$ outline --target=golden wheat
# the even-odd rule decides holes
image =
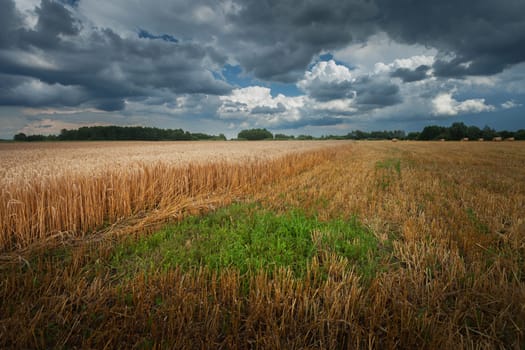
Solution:
[[[48,169],[38,169],[36,164],[32,164],[34,168],[30,178],[23,177],[19,180],[7,179],[0,188],[0,251],[26,247],[32,243],[44,241],[49,238],[78,237],[122,220],[150,213],[149,219],[163,211],[164,219],[181,214],[181,202],[189,209],[200,205],[197,200],[210,202],[210,197],[223,202],[255,190],[264,184],[286,175],[311,167],[323,159],[330,151],[303,157],[297,156],[302,144],[284,143],[261,143],[250,144],[242,143],[233,144],[217,143],[225,148],[221,154],[215,143],[202,143],[194,145],[198,150],[191,155],[192,161],[183,162],[177,157],[170,159],[168,154],[158,158],[162,152],[175,152],[188,146],[175,144],[160,146],[148,144],[152,159],[146,158],[140,161],[134,161],[135,157],[126,156],[122,158],[110,152],[117,146],[110,143],[101,155],[92,157],[86,166],[93,175],[88,175],[83,171],[67,168],[71,161],[76,159],[75,151],[68,155],[67,151],[71,145],[55,144],[54,152],[65,151],[69,161],[54,163],[53,159],[40,159],[50,163]],[[329,149],[334,143],[303,144],[303,149]],[[66,169],[53,176],[48,173],[62,163]],[[107,167],[107,163],[119,161],[126,166]],[[143,155],[146,145],[142,144],[134,150]],[[237,151],[231,155],[229,161],[224,161],[228,151]],[[99,143],[94,147],[103,149],[104,144]],[[22,162],[22,168],[30,164]],[[216,157],[213,161],[208,158],[212,156]]]
[[[23,143],[0,143],[0,185],[14,182],[19,185],[33,182],[37,179],[55,178],[69,174],[92,176],[102,174],[108,169],[126,171],[139,167],[144,164],[163,163],[172,165],[199,164],[206,164],[210,162],[219,162],[242,163],[251,160],[271,159],[294,152],[302,152],[344,144],[344,141],[326,141],[320,142],[292,141],[268,142],[264,141],[246,142],[223,142],[219,141],[209,142],[182,141],[172,142],[156,142],[121,141],[117,142],[67,142]]]
[[[141,210],[146,211],[133,222],[139,230],[168,216],[208,205],[222,205],[220,198],[231,196],[232,189],[242,188],[239,194],[251,193],[266,206],[284,212],[295,205],[323,219],[356,216],[372,229],[385,253],[383,268],[369,283],[365,283],[347,260],[328,254],[313,258],[304,278],[296,280],[288,269],[243,276],[236,270],[212,271],[202,268],[187,272],[177,269],[142,272],[127,278],[116,274],[109,262],[113,247],[112,241],[90,242],[76,246],[67,259],[41,251],[16,251],[20,258],[17,264],[4,264],[0,270],[0,348],[102,347],[177,348],[431,348],[500,348],[521,349],[525,343],[525,150],[524,143],[406,142],[358,142],[341,146],[334,152],[328,150],[285,157],[274,161],[249,164],[188,166],[200,181],[180,180],[181,174],[163,186],[169,166],[148,167],[129,178],[128,187],[146,175],[163,183],[138,188],[124,199],[151,197],[148,188],[164,191],[182,185],[183,191],[196,197],[183,199],[177,207],[170,196],[157,198],[148,206],[123,205],[132,215]],[[313,243],[320,244],[323,232],[312,232]],[[129,233],[127,223],[113,231]],[[267,181],[251,179],[265,173]],[[221,177],[225,165],[230,180]]]

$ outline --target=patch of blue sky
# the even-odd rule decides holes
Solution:
[[[139,27],[138,33],[138,37],[142,39],[151,39],[155,40],[158,39],[174,43],[178,43],[178,39],[177,39],[173,36],[168,34],[164,34],[156,35],[151,33],[144,29],[140,28]]]
[[[74,7],[78,6],[78,3],[81,1],[79,0],[60,0],[60,2],[66,5],[68,5]]]
[[[458,101],[463,101],[471,99],[484,99],[485,104],[493,106],[497,109],[505,104],[506,109],[521,107],[525,105],[525,99],[523,95],[517,94],[508,93],[504,93],[497,91],[488,90],[481,90],[481,92],[473,90],[459,92],[453,95],[453,98]]]
[[[232,85],[242,88],[255,85],[257,84],[255,79],[251,76],[244,74],[241,67],[238,65],[234,65],[226,64],[223,68],[221,73],[225,80],[227,82]]]
[[[298,96],[303,94],[294,83],[280,83],[274,82],[270,83],[261,81],[253,77],[253,75],[244,73],[242,69],[239,65],[234,65],[226,64],[223,68],[221,72],[223,79],[228,83],[234,86],[241,88],[252,86],[262,86],[270,88],[272,97],[276,97],[277,95],[282,94],[289,97]],[[220,79],[221,77],[219,73],[214,73],[215,79]]]
[[[313,61],[308,68],[310,71],[313,67],[313,66],[319,62],[328,61],[333,60],[337,65],[341,65],[346,67],[350,70],[352,70],[356,69],[356,67],[352,65],[337,59],[332,54],[328,52],[320,55],[315,59]]]
[[[499,109],[492,113],[477,113],[462,115],[460,120],[447,120],[448,124],[446,122],[445,125],[449,125],[455,121],[459,121],[463,122],[467,125],[475,125],[481,128],[487,125],[498,130],[514,130],[525,129],[525,123],[523,118],[525,107],[521,106],[509,109]]]
[[[272,97],[276,97],[277,95],[281,94],[288,97],[292,97],[299,96],[305,94],[295,85],[297,84],[289,83],[272,83],[270,84],[269,84],[264,85],[268,87],[271,89],[271,93]]]

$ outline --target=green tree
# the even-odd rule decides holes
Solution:
[[[478,139],[482,137],[482,130],[476,126],[469,126],[467,129],[467,136],[470,140],[474,140]]]
[[[242,131],[238,133],[238,138],[241,139],[252,140],[256,140],[273,139],[273,134],[269,131],[266,129],[250,129],[246,130],[242,130]]]
[[[355,130],[348,134],[346,138],[350,139],[361,140],[369,138],[369,134],[360,130]]]
[[[26,134],[22,133],[17,133],[19,134],[14,135],[13,139],[15,140],[13,141],[26,141],[27,139],[27,138]]]
[[[26,141],[44,141],[46,140],[46,136],[42,135],[29,135],[26,137]]]
[[[294,136],[292,135],[279,134],[275,134],[275,140],[287,140],[294,139]]]
[[[407,136],[407,139],[410,140],[418,140],[420,135],[420,132],[409,132]]]
[[[436,140],[440,138],[444,138],[442,137],[446,132],[446,128],[440,126],[434,125],[429,125],[431,126],[426,126],[419,135],[418,139],[421,140]]]
[[[525,129],[518,129],[520,130],[516,131],[515,135],[515,139],[518,140],[525,140]]]
[[[501,130],[503,131],[499,131],[499,136],[500,136],[505,139],[506,138],[514,137],[514,132],[505,130]]]
[[[485,139],[486,140],[492,140],[497,134],[495,130],[486,125],[481,131],[481,137]]]
[[[454,122],[450,127],[448,131],[449,131],[451,141],[452,140],[460,140],[466,137],[467,137],[468,127],[462,122]]]

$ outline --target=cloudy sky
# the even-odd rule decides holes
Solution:
[[[410,132],[431,124],[449,125],[455,122],[513,130],[525,127],[525,1],[521,0],[224,0],[0,0],[0,138],[10,138],[16,133],[47,134],[86,125],[143,125],[235,136],[240,129],[259,127],[289,134],[345,134],[354,129],[369,130],[402,129]]]

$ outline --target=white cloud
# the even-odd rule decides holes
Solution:
[[[430,67],[434,64],[435,56],[417,55],[410,57],[406,58],[396,59],[392,62],[387,64],[382,62],[377,62],[374,66],[374,73],[378,74],[383,73],[389,73],[396,70],[401,68],[406,69],[414,70],[420,66],[425,65]]]
[[[101,110],[93,108],[24,108],[22,111],[23,114],[28,116],[47,115],[69,115],[81,113],[107,113]]]
[[[452,93],[441,93],[432,100],[433,114],[436,115],[446,116],[450,116],[467,113],[477,113],[491,111],[495,110],[494,106],[486,104],[484,98],[478,99],[470,99],[463,101],[458,101],[453,98]]]
[[[357,112],[357,108],[352,106],[353,100],[351,99],[336,99],[324,102],[321,102],[310,99],[307,99],[307,103],[306,105],[310,110],[315,111],[320,111],[331,112],[335,114],[349,114],[355,112]]]
[[[193,17],[197,22],[201,23],[205,23],[210,21],[215,17],[215,13],[210,7],[206,6],[199,6],[193,10]]]
[[[350,69],[343,65],[337,63],[333,60],[322,61],[315,64],[310,71],[306,71],[302,79],[297,83],[297,87],[306,93],[308,97],[316,100],[320,103],[341,100],[346,104],[355,97],[356,93],[352,86],[356,79]]]
[[[243,88],[234,89],[230,95],[220,97],[221,104],[218,109],[218,113],[222,119],[232,119],[245,120],[245,122],[253,126],[267,126],[278,125],[284,122],[295,122],[301,119],[301,109],[305,104],[305,96],[289,97],[279,94],[273,98],[270,88],[258,86],[252,86]]]
[[[271,107],[276,105],[271,95],[271,89],[265,87],[257,86],[251,86],[243,88],[234,89],[230,95],[219,98],[223,101],[228,101],[233,102],[244,105],[247,107],[242,111],[248,111],[257,106],[266,106]]]
[[[35,26],[38,20],[38,17],[35,11],[35,7],[40,5],[41,0],[17,0],[16,5],[17,9],[24,15],[24,23],[26,27],[32,28]]]
[[[510,109],[522,106],[523,105],[519,104],[512,100],[509,100],[501,104],[501,107],[504,109]]]
[[[374,71],[376,63],[383,62],[393,62],[404,57],[435,57],[437,50],[419,45],[408,45],[398,43],[390,39],[386,33],[382,32],[371,36],[366,43],[355,43],[350,45],[343,49],[334,52],[334,56],[338,59],[357,67],[360,70],[367,72]],[[404,64],[402,61],[398,64]]]
[[[313,67],[311,71],[305,72],[304,78],[296,84],[298,87],[304,90],[309,88],[311,85],[321,83],[337,83],[354,80],[351,72],[346,66],[337,64],[334,60],[325,61],[319,62]]]

